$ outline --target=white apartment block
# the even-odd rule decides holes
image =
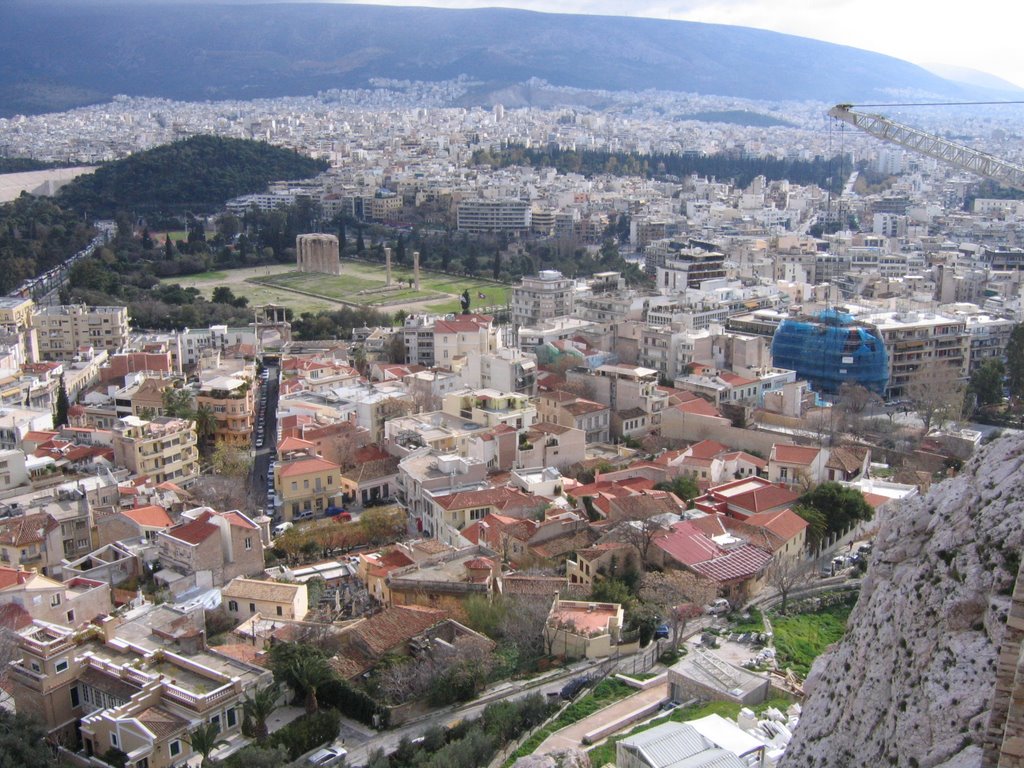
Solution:
[[[464,200],[458,203],[457,212],[457,228],[461,231],[480,233],[507,232],[519,232],[528,231],[531,226],[531,206],[529,202],[510,198],[488,199]]]
[[[558,270],[541,270],[537,276],[524,276],[520,284],[512,288],[511,317],[514,326],[535,326],[542,322],[573,314],[575,289],[573,279],[564,277]]]

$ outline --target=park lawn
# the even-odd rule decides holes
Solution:
[[[780,668],[791,667],[796,674],[806,677],[813,662],[827,647],[843,637],[851,608],[849,604],[840,604],[818,612],[776,617],[773,622],[774,641],[778,656],[777,661]]]
[[[604,742],[587,751],[592,766],[615,765],[616,744],[619,740],[644,731],[667,722],[684,722],[701,718],[713,714],[735,721],[740,709],[739,703],[721,701],[714,701],[673,710],[669,715],[653,719],[624,733],[608,737]],[[784,712],[791,703],[788,699],[777,698],[769,700],[754,708],[758,714],[770,707],[774,707]]]
[[[248,281],[299,291],[303,291],[340,300],[348,300],[360,291],[378,287],[383,284],[383,280],[368,279],[345,273],[339,276],[294,271],[265,277],[253,277]]]

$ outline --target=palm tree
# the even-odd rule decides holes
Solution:
[[[215,414],[209,405],[203,404],[198,407],[194,413],[197,436],[200,445],[206,447],[215,433],[217,425]]]
[[[203,766],[210,753],[215,749],[228,743],[222,739],[217,739],[220,729],[218,725],[211,722],[207,722],[200,725],[190,732],[186,739],[193,751],[201,754],[200,768]]]
[[[318,712],[319,707],[316,695],[319,682],[329,679],[331,672],[326,662],[321,656],[308,654],[295,657],[289,665],[288,671],[296,686],[304,692],[306,713],[311,715]]]
[[[268,737],[267,720],[272,713],[277,707],[277,702],[281,692],[280,686],[275,683],[256,690],[250,697],[247,693],[242,703],[244,715],[252,734],[256,740],[256,744],[263,744]]]

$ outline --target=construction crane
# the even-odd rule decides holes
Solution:
[[[851,104],[838,104],[827,112],[829,116],[850,124],[875,137],[938,160],[1019,191],[1024,191],[1024,166],[1005,161],[983,152],[951,142],[945,139],[896,122],[880,115],[854,111]]]

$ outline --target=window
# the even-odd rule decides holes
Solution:
[[[215,714],[210,719],[210,723],[215,726],[217,734],[221,729],[221,719],[219,714]]]
[[[175,757],[181,753],[181,741],[175,740],[170,742],[169,749],[169,753],[171,757]]]
[[[66,614],[67,623],[72,624],[75,620],[75,615],[73,610],[69,610]]]
[[[55,670],[58,674],[67,670],[69,665],[67,659],[62,659],[55,664]]]
[[[149,768],[148,758],[143,758],[135,764],[137,768]]]
[[[251,550],[252,548],[252,538],[247,536],[244,540],[244,546],[246,550]]]
[[[233,708],[226,710],[227,727],[231,728],[235,727],[237,723],[237,719],[236,710]]]
[[[51,596],[51,600],[50,603],[51,607],[55,607],[61,605],[61,596],[59,593],[55,593],[55,594]]]
[[[79,691],[78,686],[72,686],[70,689],[70,699],[72,707],[78,707],[80,703],[79,698]]]
[[[228,610],[231,612],[238,612],[238,606],[237,601],[231,599],[228,603]]]
[[[788,468],[784,467],[781,467],[779,473],[779,477],[784,480],[788,478]]]
[[[111,746],[115,748],[119,747],[118,737],[117,734],[112,732],[110,735]]]
[[[282,606],[277,606],[276,608],[276,612],[278,616],[283,616],[283,610]]]
[[[249,610],[252,614],[256,612],[256,607],[254,603],[250,602],[249,605]]]

